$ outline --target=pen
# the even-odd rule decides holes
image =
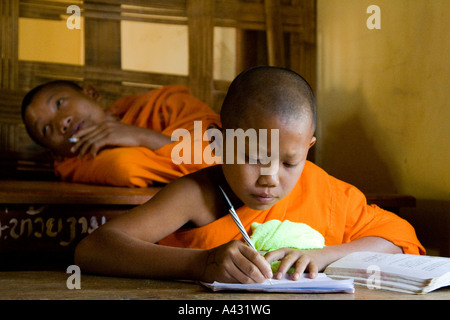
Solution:
[[[252,248],[253,250],[257,251],[246,231],[239,218],[231,202],[224,191],[220,185],[219,187],[223,195],[229,206],[229,212],[231,215],[240,232],[248,246]],[[272,282],[270,278],[268,279],[270,283],[271,284],[273,283]]]

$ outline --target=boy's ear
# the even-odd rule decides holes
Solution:
[[[313,136],[310,143],[309,148],[311,148],[316,142],[316,138],[317,137]]]
[[[96,101],[100,101],[101,100],[101,96],[100,94],[95,87],[89,84],[84,84],[82,88],[84,94],[85,94],[90,97],[94,100]]]

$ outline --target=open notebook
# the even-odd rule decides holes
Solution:
[[[205,286],[213,291],[221,291],[225,290],[234,291],[269,292],[300,293],[328,293],[337,292],[354,293],[354,285],[352,279],[340,280],[334,280],[328,277],[323,273],[319,273],[315,279],[311,279],[307,276],[303,275],[298,281],[293,281],[289,275],[284,279],[280,280],[272,279],[272,285],[267,279],[264,283],[252,284],[228,283],[213,282],[213,283],[201,283]]]

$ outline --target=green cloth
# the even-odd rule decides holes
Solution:
[[[258,223],[251,224],[252,232],[251,240],[258,251],[271,251],[283,248],[292,248],[304,250],[309,249],[317,249],[325,247],[325,239],[320,233],[304,223],[297,223],[286,220],[282,222],[278,220],[271,220],[262,224]],[[274,261],[271,265],[273,273],[275,273],[280,265],[280,261]],[[292,273],[294,269],[292,268],[288,271]]]

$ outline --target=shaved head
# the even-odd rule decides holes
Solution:
[[[315,130],[316,112],[315,99],[311,88],[304,78],[290,70],[282,68],[267,66],[259,66],[246,70],[237,76],[230,86],[221,109],[221,116],[223,128],[238,128],[243,115],[250,115],[258,113],[262,113],[268,117],[277,117],[286,121],[291,120],[310,120],[313,132]]]

